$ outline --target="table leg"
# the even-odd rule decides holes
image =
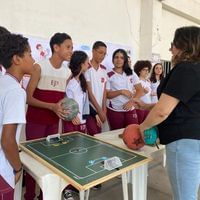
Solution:
[[[142,166],[141,166],[133,170],[132,171],[132,192],[133,200],[146,200],[147,196],[147,169],[148,165],[147,164]]]
[[[163,167],[167,166],[166,165],[166,151],[164,149],[163,156]]]
[[[139,189],[138,186],[139,185],[138,180],[139,179],[138,176],[138,169],[136,169],[138,168],[134,169],[130,172],[133,172],[131,173],[132,177],[131,175],[132,182],[131,180],[132,186],[132,196],[133,200],[137,200],[138,192],[139,192],[138,189]]]
[[[61,200],[63,190],[69,183],[63,179],[59,176],[53,173],[52,171],[45,167],[40,163],[35,160],[30,156],[23,152],[21,152],[20,155],[21,160],[24,166],[24,169],[30,174],[40,187],[43,193],[43,199],[46,200]],[[28,163],[26,162],[29,161]]]
[[[85,192],[86,191],[82,190],[80,191],[79,192],[79,196],[80,200],[85,200]]]
[[[128,188],[127,175],[128,174],[124,173],[122,175],[122,182],[123,194],[123,198],[124,200],[128,200]]]
[[[64,188],[69,184],[58,176],[54,174],[49,174],[45,176],[38,180],[36,180],[41,189],[43,193],[43,199],[48,200],[54,200],[52,199],[61,200],[62,198],[62,192]]]
[[[89,189],[85,191],[85,200],[89,200],[89,197],[90,189]]]
[[[23,173],[22,173],[20,178],[18,182],[15,187],[14,196],[14,200],[21,200],[22,198],[22,185]]]

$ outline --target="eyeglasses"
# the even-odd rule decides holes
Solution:
[[[149,69],[147,68],[143,68],[141,71],[149,72]]]

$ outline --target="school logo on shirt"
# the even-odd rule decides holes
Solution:
[[[104,83],[105,82],[105,78],[102,77],[101,79],[101,83]]]
[[[55,87],[58,85],[59,85],[59,81],[55,80],[51,80],[51,84],[54,88]]]
[[[133,119],[137,119],[138,118],[137,114],[132,114]]]

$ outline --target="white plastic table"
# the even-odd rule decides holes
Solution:
[[[25,169],[36,181],[40,187],[43,193],[44,200],[56,200],[54,199],[60,200],[62,197],[62,192],[65,187],[69,184],[65,179],[58,174],[53,171],[43,164],[38,160],[34,158],[23,150],[20,154],[20,157]],[[134,167],[122,172],[118,171],[114,172],[110,177],[105,180],[106,181],[118,175],[122,176],[123,199],[128,200],[128,191],[127,182],[128,184],[127,177],[127,171],[131,171],[132,180],[133,186],[133,200],[146,200],[147,178],[147,173],[148,163],[151,159],[147,159],[143,162],[139,162],[134,165]],[[21,200],[21,188],[22,190],[21,183],[23,181],[20,181],[17,186],[15,190],[15,200]],[[87,200],[89,197],[89,187],[88,189],[80,191],[80,200]],[[104,134],[106,135],[108,133],[108,132]]]
[[[148,166],[146,165],[148,164],[144,165],[139,168],[133,169],[128,175],[128,182],[132,183],[132,192],[133,200],[146,200],[147,198],[147,179],[148,171],[147,173]],[[104,141],[112,144],[122,148],[128,149],[121,137],[120,139],[118,135],[122,133],[124,129],[119,129],[117,130],[105,132],[98,134],[95,135],[95,137]],[[159,149],[155,146],[151,146],[145,145],[143,148],[137,151],[135,151],[131,150],[136,153],[142,154],[148,157],[156,158],[158,155],[163,154],[163,166],[165,166],[165,146],[163,145],[159,145]]]

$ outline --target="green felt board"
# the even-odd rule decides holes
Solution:
[[[143,156],[137,154],[100,141],[92,137],[78,133],[73,134],[65,135],[61,136],[62,142],[54,144],[50,144],[44,139],[22,143],[21,145],[25,147],[29,150],[37,155],[55,167],[78,183],[83,186],[98,179],[110,174],[117,170],[116,169],[109,171],[104,169],[103,162],[106,159],[115,156],[119,157],[123,165],[119,168],[122,169],[136,163],[147,159],[147,157]]]

